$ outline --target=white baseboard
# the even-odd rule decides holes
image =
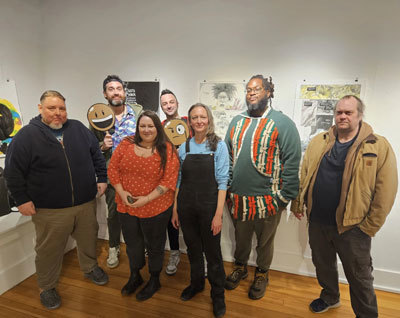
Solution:
[[[273,260],[271,265],[271,269],[279,271],[311,277],[316,277],[315,269],[310,256],[275,249]],[[374,276],[374,285],[375,289],[397,293],[400,293],[400,272],[392,271],[386,269],[374,268],[373,274]],[[221,241],[221,247],[224,261],[234,262],[233,253],[230,251],[234,251],[234,245],[232,242],[226,241]],[[347,284],[343,269],[340,262],[338,262],[339,272],[339,281]],[[256,266],[256,255],[254,247],[250,255],[248,264],[252,266]]]

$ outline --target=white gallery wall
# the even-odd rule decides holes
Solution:
[[[86,111],[91,104],[104,101],[102,94],[102,82],[107,74],[118,74],[125,80],[160,80],[162,88],[169,88],[175,92],[180,103],[180,113],[185,114],[189,106],[198,101],[198,82],[205,80],[248,80],[252,74],[272,75],[276,88],[273,106],[293,116],[297,85],[302,81],[314,82],[350,80],[359,79],[364,86],[364,99],[367,106],[365,120],[373,126],[376,132],[388,137],[400,161],[400,135],[398,127],[400,91],[400,46],[398,40],[400,1],[394,0],[375,1],[371,0],[174,0],[113,0],[36,0],[0,0],[0,77],[16,80],[20,106],[25,122],[37,114],[36,104],[43,89],[57,89],[66,96],[69,115],[86,123]],[[400,253],[396,245],[399,240],[400,208],[398,199],[384,226],[373,241],[373,255],[376,287],[400,293]],[[307,240],[306,223],[283,215],[275,242],[274,269],[309,275],[314,275]],[[232,261],[234,238],[229,218],[225,215],[222,242],[224,258]],[[105,208],[102,204],[100,213],[105,214]]]

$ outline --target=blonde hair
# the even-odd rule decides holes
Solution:
[[[201,107],[205,109],[207,114],[208,120],[208,128],[206,134],[206,138],[208,146],[211,151],[216,151],[218,143],[221,139],[221,138],[216,135],[215,132],[214,120],[213,119],[212,113],[209,107],[201,103],[196,103],[189,108],[188,115],[189,123],[191,123],[191,119],[190,114],[193,109],[197,107]],[[193,137],[195,133],[193,129],[190,124],[190,127],[192,135]]]

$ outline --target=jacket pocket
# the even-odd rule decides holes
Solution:
[[[366,216],[370,208],[371,202],[373,200],[376,180],[377,164],[377,154],[370,152],[362,154],[358,159],[354,167],[352,180],[348,191],[344,216],[343,223],[344,226],[352,225],[360,223]]]
[[[377,154],[373,153],[365,153],[361,156],[366,157],[377,157]]]

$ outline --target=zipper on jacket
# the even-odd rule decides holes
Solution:
[[[72,181],[72,177],[69,161],[66,154],[64,145],[62,143],[61,146],[62,146],[65,157],[67,164],[69,174],[70,178],[70,182],[72,193],[72,206],[74,206],[74,190]]]

